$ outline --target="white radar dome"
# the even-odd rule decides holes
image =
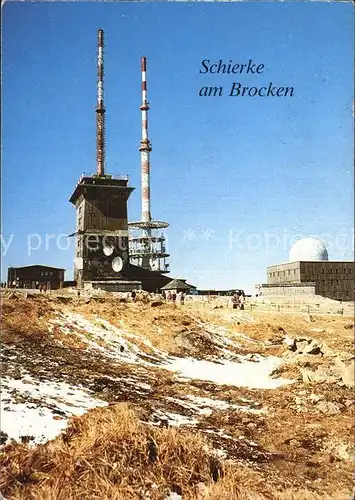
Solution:
[[[328,252],[325,244],[321,241],[315,238],[304,238],[295,242],[291,248],[289,255],[289,262],[304,261],[328,261]]]

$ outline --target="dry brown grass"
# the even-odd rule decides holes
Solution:
[[[285,347],[282,343],[282,339],[286,333],[291,337],[305,337],[319,340],[323,342],[331,349],[338,351],[354,352],[354,330],[348,327],[353,323],[348,317],[330,315],[330,316],[319,316],[312,314],[312,322],[308,321],[308,315],[274,313],[257,311],[245,311],[246,314],[254,318],[253,322],[238,320],[238,312],[226,308],[215,310],[208,308],[200,309],[191,307],[190,311],[192,315],[196,315],[208,322],[209,321],[216,323],[225,327],[232,332],[243,333],[251,338],[262,342],[266,341],[270,341],[276,345],[274,350],[268,349],[268,354],[272,354],[279,355]],[[252,350],[256,353],[256,348]]]
[[[23,445],[8,446],[1,458],[3,473],[1,479],[1,489],[4,495],[13,499],[89,499],[97,498],[138,499],[150,492],[150,499],[162,499],[171,491],[182,493],[186,499],[195,498],[197,485],[201,483],[207,485],[225,475],[223,465],[209,453],[204,443],[200,437],[187,432],[170,429],[160,429],[140,423],[133,411],[125,403],[103,409],[95,410],[80,418],[74,418],[69,428],[64,435],[51,442],[32,450]],[[235,488],[235,482],[228,480],[225,485],[225,489]],[[250,483],[250,475],[244,473],[246,485]],[[238,489],[240,489],[243,474],[239,474]]]
[[[116,327],[121,328],[151,342],[153,346],[157,348],[173,354],[181,354],[183,350],[183,346],[176,341],[177,336],[190,337],[194,341],[196,337],[200,338],[202,335],[198,324],[199,314],[197,313],[192,316],[184,308],[167,303],[164,303],[157,307],[151,307],[151,302],[122,303],[118,300],[113,298],[103,302],[93,301],[88,304],[83,300],[78,302],[75,308],[76,312],[92,320],[94,315],[107,320]],[[147,346],[140,342],[137,338],[135,342],[143,351],[147,351]],[[67,305],[68,309],[72,311],[72,305]]]
[[[74,418],[66,432],[55,440],[31,450],[25,445],[8,445],[1,455],[2,474],[0,481],[0,487],[4,496],[12,499],[60,500],[99,499],[132,500],[144,498],[163,500],[171,490],[181,494],[184,500],[249,500],[275,499],[284,500],[316,500],[328,498],[347,498],[315,494],[306,488],[301,491],[282,488],[281,482],[277,490],[267,485],[261,474],[246,466],[222,462],[213,455],[201,437],[186,431],[151,427],[140,422],[131,408],[124,403],[94,410],[81,417]]]
[[[3,297],[1,307],[1,319],[2,341],[6,343],[17,343],[30,340],[31,342],[42,341],[47,335],[48,330],[46,321],[54,310],[52,306],[46,297],[39,296],[35,296],[27,299],[19,294],[9,299]]]
[[[328,347],[337,350],[342,350],[353,349],[353,332],[344,328],[349,322],[349,318],[345,318],[340,316],[325,317],[312,315],[313,322],[308,322],[306,316],[302,317],[290,314],[289,315],[260,313],[254,312],[251,314],[256,318],[256,323],[239,325],[240,330],[253,337],[261,340],[272,339],[276,337],[282,330],[292,337],[300,337],[304,336],[320,340],[326,343]]]

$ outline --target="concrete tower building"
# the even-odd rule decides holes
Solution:
[[[169,264],[165,261],[169,255],[166,251],[166,247],[164,234],[159,231],[166,228],[170,225],[166,222],[153,220],[151,215],[150,196],[150,153],[152,149],[150,141],[148,137],[148,112],[150,108],[147,96],[146,58],[142,56],[141,63],[142,89],[142,103],[140,107],[142,120],[142,140],[140,141],[141,169],[142,209],[141,221],[129,223],[131,231],[129,243],[130,249],[130,262],[145,269],[166,273],[169,272]]]
[[[104,32],[100,29],[98,33],[98,70],[96,120],[96,137],[97,169],[96,174],[82,174],[69,200],[76,207],[76,243],[74,265],[74,278],[77,282],[77,286],[81,288],[85,286],[117,291],[134,289],[137,284],[133,281],[127,281],[127,268],[129,264],[128,222],[127,217],[127,201],[134,188],[128,187],[128,177],[116,177],[105,172],[105,117],[104,94]]]

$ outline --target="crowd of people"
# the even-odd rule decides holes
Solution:
[[[171,291],[165,291],[159,296],[170,302],[176,304],[178,301],[183,306],[185,302],[186,292],[180,291],[181,292]],[[129,296],[132,301],[134,302],[138,299],[138,295],[139,295],[146,292],[138,291],[137,293],[134,289],[133,291],[129,292],[127,296]],[[148,294],[149,297],[152,294]]]
[[[167,301],[175,303],[178,301],[182,305],[184,305],[186,293],[182,291],[177,293],[174,291],[167,291],[166,293],[165,291],[164,297]]]
[[[3,288],[30,289],[32,288],[37,289],[41,292],[46,292],[47,290],[47,284],[45,283],[41,283],[37,281],[35,282],[25,281],[21,281],[17,278],[11,282],[5,283],[7,282],[1,283],[1,287]]]

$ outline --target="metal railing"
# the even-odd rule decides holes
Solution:
[[[119,175],[105,174],[105,175],[101,177],[101,178],[105,178],[115,180],[122,180],[127,181],[130,179],[129,178],[128,174],[124,175]],[[97,173],[89,173],[85,172],[81,174],[81,175],[78,182],[79,184],[81,182],[83,178],[87,177],[94,178],[100,178],[100,176],[99,177]]]
[[[244,305],[243,311],[247,312],[268,313],[305,315],[324,316],[335,315],[337,316],[354,317],[354,304],[352,303],[327,304],[287,303],[273,303],[256,301],[252,299],[247,299]],[[186,304],[193,304],[200,307],[217,306],[224,309],[232,309],[231,297],[224,296],[200,295],[188,295],[185,300]],[[239,308],[233,310],[236,312],[241,311]]]

